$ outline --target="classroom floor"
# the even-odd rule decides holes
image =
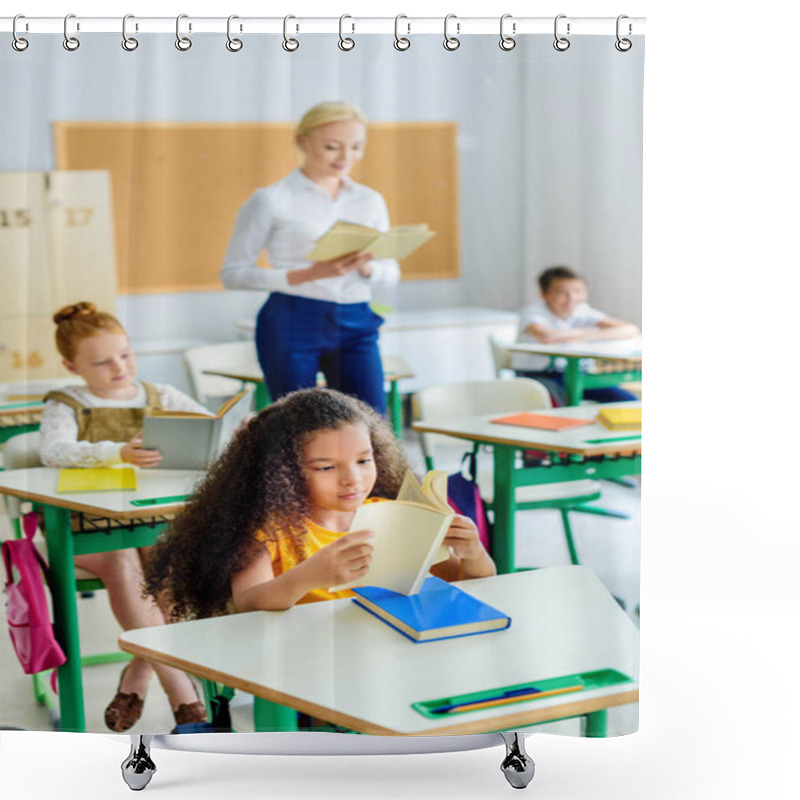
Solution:
[[[640,541],[640,493],[638,479],[633,489],[603,481],[603,495],[598,504],[630,515],[630,519],[616,519],[584,514],[572,514],[574,535],[582,564],[593,568],[611,593],[623,604],[634,623],[638,625]],[[23,674],[8,638],[4,603],[0,624],[0,726],[25,729],[52,730],[52,722],[47,709],[34,703],[31,678]],[[517,566],[556,566],[568,564],[568,557],[558,512],[553,510],[517,512]],[[93,597],[78,600],[83,653],[102,652],[114,649],[119,630],[101,590]],[[109,733],[103,722],[104,709],[116,691],[122,664],[108,664],[85,668],[84,673],[87,731]],[[167,699],[154,678],[150,687],[141,719],[130,733],[169,732],[174,723]],[[634,732],[638,726],[638,704],[609,709],[608,734]],[[239,731],[252,731],[252,697],[238,693],[232,704],[233,727]],[[437,468],[453,472],[459,467],[463,446],[437,448]],[[424,472],[422,453],[415,434],[406,430],[404,441],[413,469]],[[578,734],[580,720],[567,720],[538,727],[543,732]],[[3,509],[0,532],[4,539],[11,535],[8,517]]]

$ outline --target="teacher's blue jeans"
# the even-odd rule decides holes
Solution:
[[[327,386],[358,397],[384,415],[386,408],[382,363],[377,343],[379,328],[384,319],[373,312],[367,303],[341,304],[272,292],[257,316],[255,338],[259,362],[273,400],[297,389],[315,387],[317,371],[325,375]]]

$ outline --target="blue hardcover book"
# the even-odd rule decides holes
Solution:
[[[433,576],[428,576],[417,594],[406,595],[378,587],[368,586],[352,589],[356,596],[353,601],[415,642],[424,642],[501,630],[509,627],[512,621],[506,614],[479,600],[456,586]]]

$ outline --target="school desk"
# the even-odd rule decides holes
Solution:
[[[177,512],[201,475],[199,471],[138,469],[138,490],[132,491],[56,493],[59,469],[42,467],[0,472],[0,492],[33,503],[44,510],[55,634],[67,657],[67,662],[58,669],[58,678],[61,730],[83,732],[85,723],[75,580],[74,556],[151,545],[169,518]],[[132,501],[151,500],[155,498],[172,498],[169,502],[134,505]]]
[[[515,562],[516,487],[573,480],[617,478],[640,473],[641,464],[641,431],[611,431],[598,422],[568,430],[554,431],[491,422],[495,414],[451,419],[446,422],[426,423],[423,419],[412,424],[420,432],[442,434],[492,446],[494,463],[494,525],[490,551],[500,573],[513,571]],[[552,416],[594,420],[601,408],[628,407],[641,407],[640,401],[617,403],[569,406],[535,413]],[[516,450],[538,450],[554,454],[550,464],[526,468],[516,465]]]
[[[399,380],[414,377],[414,373],[402,357],[390,355],[382,355],[382,361],[385,381],[390,385],[387,394],[387,403],[390,421],[396,436],[402,438],[403,419],[402,408],[402,400],[398,385]],[[256,388],[255,404],[258,411],[270,403],[269,393],[258,363],[253,365],[251,369],[240,369],[236,371],[216,370],[204,370],[204,374],[220,376],[254,384]]]
[[[4,443],[9,439],[19,434],[36,430],[38,430],[44,406],[42,398],[21,400],[0,397],[0,444]]]
[[[580,404],[585,389],[616,386],[622,383],[641,381],[641,337],[626,339],[560,344],[526,343],[509,344],[508,349],[513,352],[534,354],[566,359],[564,378],[568,406]],[[598,362],[596,371],[584,371],[581,367],[581,359],[592,359]],[[620,365],[613,362],[625,362],[620,370]]]
[[[605,708],[638,701],[638,632],[593,572],[584,566],[567,566],[459,582],[461,588],[510,615],[513,621],[507,630],[416,644],[347,599],[302,604],[285,611],[258,611],[124,632],[119,639],[121,650],[254,694],[256,730],[286,729],[294,713],[279,715],[280,707],[295,709],[364,734],[423,735],[465,734],[521,729],[551,720],[587,716],[586,735],[605,736]],[[426,716],[411,704],[601,670],[616,670],[632,680],[460,713]]]
[[[15,381],[0,384],[0,445],[18,434],[38,430],[44,406],[44,396],[51,390],[58,389],[65,385],[75,385],[76,378],[54,378],[52,379],[39,379],[27,381]]]

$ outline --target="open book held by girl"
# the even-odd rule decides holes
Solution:
[[[284,610],[298,603],[353,596],[349,590],[333,591],[329,589],[366,575],[372,558],[371,530],[350,531],[353,518],[362,504],[396,498],[408,467],[403,453],[386,422],[365,403],[331,389],[308,389],[291,393],[258,414],[236,436],[158,546],[148,568],[148,590],[167,593],[175,618],[200,618],[231,611]],[[449,581],[495,575],[495,566],[480,542],[474,523],[466,517],[455,515],[442,542],[450,549],[450,557],[431,567],[431,573]]]

